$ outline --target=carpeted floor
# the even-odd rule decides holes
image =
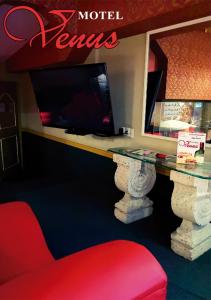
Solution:
[[[40,178],[23,179],[18,181],[0,182],[0,202],[6,202],[16,200],[22,200],[28,202],[37,216],[44,232],[49,247],[56,258],[62,257],[66,255],[99,243],[116,239],[126,239],[135,241],[144,245],[154,254],[167,273],[169,281],[168,288],[168,300],[188,300],[211,299],[211,250],[193,262],[188,261],[172,252],[170,248],[170,236],[171,228],[156,212],[156,207],[153,216],[126,226],[114,218],[113,211],[113,204],[121,197],[121,193],[111,185],[106,182],[90,180],[86,177],[79,180],[67,178],[50,178],[44,177]]]

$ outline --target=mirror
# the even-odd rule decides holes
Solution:
[[[179,131],[203,132],[207,132],[207,142],[211,144],[211,18],[207,16],[206,21],[199,20],[188,22],[188,27],[183,24],[173,26],[148,33],[148,51],[147,88],[145,108],[145,129],[144,133],[161,137],[166,137],[177,138]]]

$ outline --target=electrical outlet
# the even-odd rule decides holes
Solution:
[[[122,127],[123,133],[123,135],[133,138],[134,136],[134,128],[124,127]]]

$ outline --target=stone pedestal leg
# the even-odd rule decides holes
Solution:
[[[174,233],[171,234],[171,247],[174,252],[190,260],[194,260],[205,252],[211,249],[211,223],[210,225],[211,217],[211,181],[198,178],[174,171],[171,171],[170,179],[174,181],[174,188],[172,196],[172,208],[175,214],[183,219],[181,224]]]
[[[117,169],[115,175],[115,181],[116,185],[121,191],[126,192],[124,196],[120,201],[115,204],[115,208],[114,213],[117,219],[127,224],[151,215],[153,210],[152,205],[152,201],[145,195],[150,191],[154,185],[156,178],[155,166],[153,164],[145,163],[135,159],[116,154],[114,154],[113,159],[117,164]]]

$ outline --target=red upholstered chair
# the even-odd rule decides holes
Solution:
[[[157,261],[145,247],[130,241],[115,241],[92,247],[71,255],[59,260],[54,260],[47,246],[38,223],[31,209],[26,203],[20,202],[13,202],[0,205],[0,299],[5,300],[19,299],[60,300],[137,300],[141,299],[150,300],[161,300],[166,299],[166,286],[167,280],[166,275]]]

